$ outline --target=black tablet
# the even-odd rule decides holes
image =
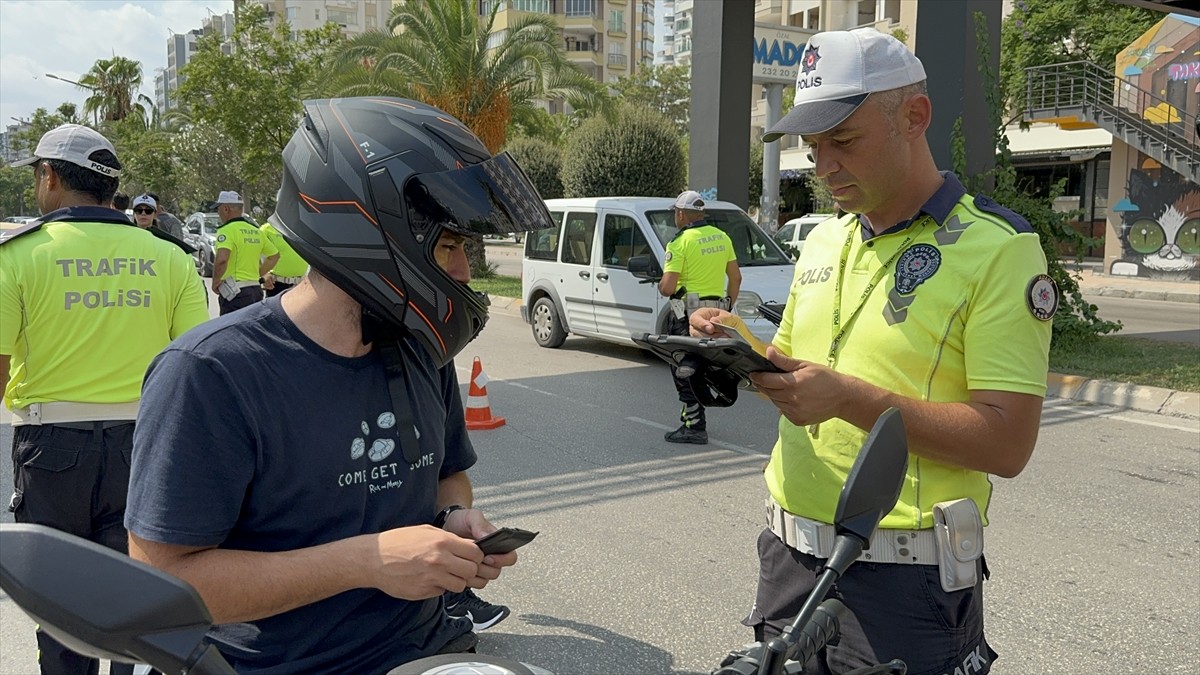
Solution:
[[[637,344],[647,348],[669,363],[678,366],[687,356],[694,356],[706,365],[735,375],[748,382],[750,372],[785,372],[767,359],[753,350],[745,341],[733,338],[701,338],[686,336],[644,333],[640,335],[630,335]]]

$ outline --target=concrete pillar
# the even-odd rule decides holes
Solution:
[[[734,203],[745,210],[749,206],[749,144],[751,85],[750,73],[753,62],[753,5],[748,2],[715,2],[707,0],[695,3],[693,11],[692,86],[690,108],[689,183],[691,188],[705,194],[715,191],[717,199]]]
[[[956,120],[961,118],[966,150],[966,175],[962,177],[965,183],[970,177],[989,170],[995,163],[994,133],[976,41],[975,13],[981,13],[986,21],[990,58],[986,66],[998,81],[1001,0],[958,0],[954,2],[920,2],[917,8],[915,53],[921,60],[927,73],[929,94],[933,104],[933,120],[927,135],[935,161],[942,170],[953,170],[952,147],[952,133]]]
[[[760,211],[759,224],[772,234],[778,226],[780,176],[780,141],[763,144],[762,194],[760,201]],[[767,105],[765,129],[770,129],[780,120],[782,112],[782,97],[784,84],[766,84]]]

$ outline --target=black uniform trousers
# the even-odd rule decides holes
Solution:
[[[244,288],[231,300],[226,300],[223,296],[219,296],[219,305],[220,315],[224,315],[232,312],[252,305],[263,300],[263,290],[261,286],[256,285]]]
[[[941,675],[959,673],[986,675],[997,656],[984,638],[983,613],[983,583],[987,566],[979,559],[979,582],[972,588],[951,592],[942,590],[938,566],[855,562],[835,585],[829,595],[842,601],[850,612],[840,623],[840,634],[804,666],[804,675],[832,675],[898,658],[906,662],[909,675]],[[825,561],[786,546],[776,535],[766,528],[759,536],[760,575],[755,605],[743,624],[754,629],[758,642],[778,635],[797,615],[816,584]]]
[[[134,422],[114,421],[14,426],[13,433],[14,492],[8,505],[16,522],[40,524],[87,539],[122,553],[128,553],[127,533],[123,524],[129,479]],[[97,675],[100,661],[74,653],[39,629],[37,635],[39,667],[44,675]],[[132,674],[133,665],[113,663],[109,670],[114,675]]]
[[[688,379],[678,378],[676,366],[671,365],[672,378],[682,406],[680,417],[682,423],[689,428],[698,431],[706,431],[706,425],[705,408],[700,403]],[[686,336],[690,335],[690,326],[687,318],[679,319],[671,312],[665,326],[669,334]]]

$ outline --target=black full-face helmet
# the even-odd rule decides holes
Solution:
[[[467,236],[502,235],[554,226],[537,190],[507,152],[493,157],[473,132],[442,111],[419,102],[397,98],[361,97],[305,101],[305,116],[283,152],[284,175],[276,211],[270,219],[304,260],[361,304],[365,312],[390,330],[400,329],[417,337],[438,364],[446,364],[480,333],[487,319],[487,298],[447,275],[434,259],[435,246],[444,229]]]

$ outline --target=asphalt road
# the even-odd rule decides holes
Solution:
[[[522,550],[520,563],[482,593],[486,599],[511,605],[514,615],[481,636],[481,651],[532,662],[558,673],[707,674],[726,652],[750,639],[738,622],[750,607],[757,571],[753,542],[762,525],[762,465],[776,438],[777,415],[769,405],[747,392],[734,407],[710,412],[711,445],[681,447],[663,442],[662,433],[675,425],[678,407],[666,367],[639,350],[572,337],[558,350],[539,349],[515,313],[496,313],[485,332],[458,359],[464,387],[474,355],[480,357],[489,379],[488,392],[493,413],[507,419],[506,427],[472,434],[481,460],[472,471],[478,503],[496,523],[541,531],[540,538]],[[989,640],[1002,657],[993,673],[1194,673],[1200,658],[1200,527],[1194,515],[1200,510],[1200,423],[1052,400],[1046,404],[1039,447],[1022,476],[996,481],[986,550],[993,577],[987,585]],[[5,598],[0,598],[0,673],[29,673],[35,664],[31,623]],[[0,491],[11,489],[11,466],[1,461]],[[9,447],[10,430],[4,425],[0,447]]]

